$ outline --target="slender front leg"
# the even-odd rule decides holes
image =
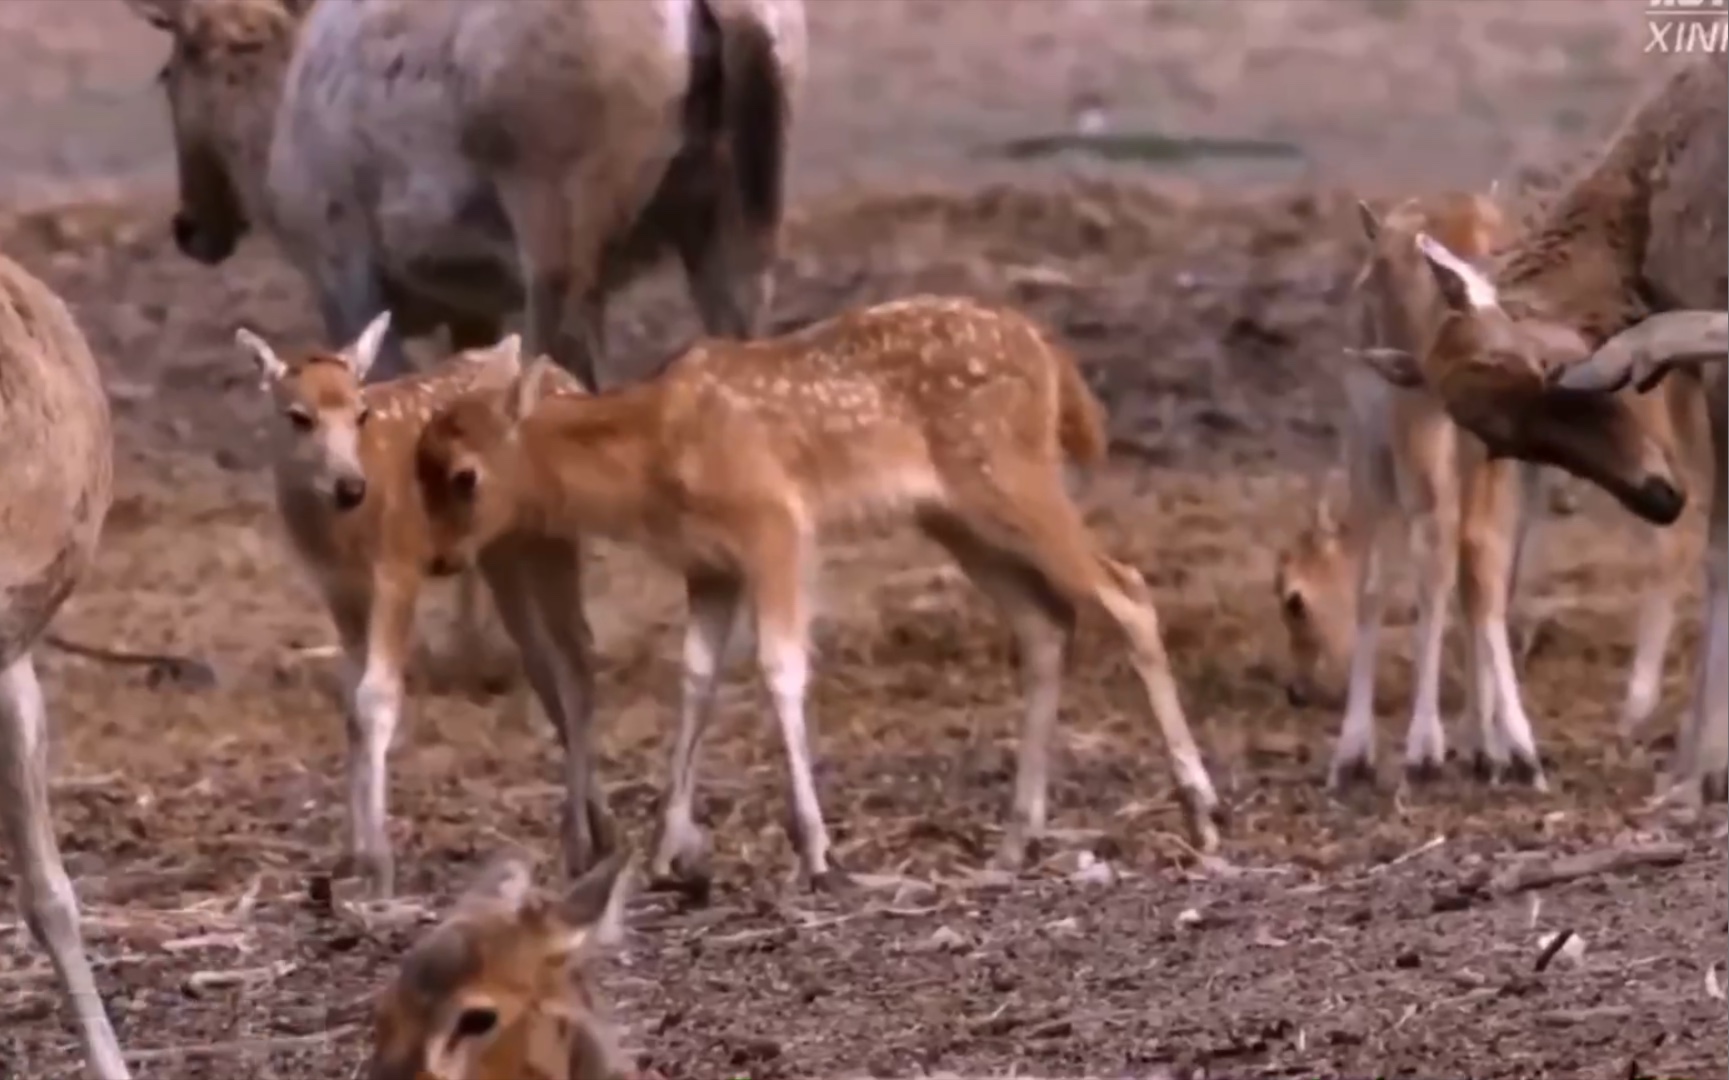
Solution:
[[[1385,598],[1382,577],[1383,519],[1377,508],[1358,507],[1360,500],[1354,499],[1346,540],[1356,555],[1357,622],[1348,676],[1346,709],[1328,776],[1327,787],[1336,791],[1355,782],[1373,780],[1375,749],[1375,681],[1379,639],[1384,618]]]
[[[28,652],[0,671],[0,818],[14,859],[24,917],[38,943],[48,952],[64,992],[72,1002],[87,1066],[99,1080],[129,1080],[130,1075],[97,989],[82,942],[77,901],[55,841],[48,797],[47,720],[43,696]]]
[[[1442,656],[1448,610],[1455,583],[1459,537],[1459,498],[1453,472],[1448,468],[1429,478],[1428,504],[1414,528],[1419,572],[1419,610],[1414,643],[1415,672],[1411,719],[1405,746],[1405,769],[1408,777],[1419,780],[1437,776],[1445,762],[1445,734],[1440,715]],[[1450,461],[1454,451],[1449,441],[1444,451]]]
[[[393,896],[395,881],[394,859],[388,834],[388,759],[400,718],[404,692],[404,669],[412,632],[419,583],[417,578],[381,575],[374,583],[359,662],[349,707],[349,805],[352,834],[352,856],[358,873],[374,897]]]
[[[844,888],[848,878],[829,864],[830,841],[815,788],[805,714],[805,698],[809,673],[808,643],[807,540],[792,520],[764,524],[754,552],[749,581],[756,614],[759,670],[772,699],[786,757],[789,789],[789,834],[797,850],[802,870],[813,887],[824,889]]]
[[[545,715],[553,722],[564,754],[566,796],[561,831],[567,873],[574,878],[587,871],[616,844],[615,827],[593,774],[591,736],[593,693],[592,644],[583,601],[579,549],[566,543],[511,540],[493,544],[480,563],[507,631],[518,646],[526,674]]]
[[[742,598],[742,583],[734,576],[696,571],[687,577],[687,622],[683,653],[682,696],[679,723],[669,763],[669,778],[658,846],[650,869],[651,877],[689,887],[707,884],[709,837],[695,821],[694,810],[700,742],[713,712],[719,679]]]

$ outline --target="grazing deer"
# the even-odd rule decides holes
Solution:
[[[1729,561],[1729,523],[1724,522],[1729,445],[1725,427],[1725,361],[1729,359],[1729,272],[1722,255],[1729,242],[1723,206],[1729,194],[1729,58],[1719,52],[1680,64],[1631,114],[1597,159],[1551,205],[1542,219],[1485,268],[1475,267],[1426,232],[1415,239],[1448,310],[1432,337],[1415,351],[1392,349],[1369,359],[1382,377],[1402,386],[1428,385],[1458,423],[1482,439],[1492,454],[1560,467],[1603,488],[1639,516],[1659,525],[1673,524],[1688,503],[1685,481],[1672,433],[1649,424],[1640,397],[1670,377],[1676,392],[1704,400],[1710,420],[1714,476],[1706,553],[1706,611],[1693,698],[1664,795],[1721,798],[1729,782]]]
[[[0,481],[0,821],[13,857],[22,911],[34,936],[47,952],[74,1011],[87,1066],[99,1080],[126,1080],[130,1075],[99,995],[82,942],[78,904],[56,844],[49,803],[48,716],[32,658],[33,648],[91,563],[112,498],[113,453],[109,408],[97,365],[66,306],[48,288],[10,260],[0,257],[0,427],[7,443]]]
[[[773,700],[789,768],[792,837],[803,871],[816,886],[842,885],[846,875],[830,867],[829,842],[813,782],[806,734],[809,586],[824,532],[850,523],[910,521],[947,550],[972,580],[999,603],[1016,632],[1027,698],[1011,819],[999,857],[1011,865],[1023,859],[1026,840],[1045,826],[1048,740],[1056,719],[1063,659],[1081,606],[1099,606],[1122,633],[1153,710],[1198,847],[1216,849],[1219,803],[1181,708],[1150,595],[1139,573],[1104,554],[1063,487],[1063,462],[1096,463],[1105,453],[1104,415],[1072,359],[1023,314],[966,300],[924,296],[848,312],[792,334],[761,342],[700,341],[649,382],[598,396],[550,389],[537,362],[507,394],[474,394],[440,412],[422,434],[417,463],[439,557],[450,570],[469,564],[500,536],[528,532],[573,539],[592,534],[640,544],[685,574],[690,613],[684,648],[684,698],[653,875],[686,875],[706,843],[692,816],[697,745],[712,710],[718,667],[743,604],[754,611],[759,669]]]
[[[501,337],[502,320],[524,308],[530,353],[548,351],[592,388],[600,374],[605,296],[671,252],[682,262],[701,319],[710,333],[749,337],[769,299],[781,217],[787,145],[806,58],[803,0],[465,0],[461,3],[367,0],[126,0],[134,12],[172,36],[174,49],[162,76],[173,123],[181,198],[172,229],[184,254],[211,265],[223,263],[255,222],[270,234],[315,290],[329,343],[352,341],[381,310],[395,315],[375,376],[392,379],[407,371],[400,338],[448,327],[456,349],[486,346]]]
[[[1296,668],[1287,688],[1293,702],[1344,697],[1345,718],[1329,774],[1330,787],[1372,775],[1374,670],[1384,599],[1384,549],[1402,520],[1419,569],[1412,714],[1405,756],[1406,773],[1421,779],[1440,769],[1446,752],[1439,702],[1446,606],[1458,573],[1468,635],[1469,708],[1475,719],[1478,771],[1488,775],[1510,774],[1541,789],[1545,785],[1531,727],[1522,702],[1508,628],[1508,609],[1535,515],[1536,465],[1488,457],[1468,431],[1462,438],[1439,398],[1423,388],[1394,386],[1359,365],[1346,369],[1345,467],[1350,495],[1341,528],[1324,496],[1317,499],[1311,524],[1280,554],[1274,581]],[[1482,260],[1511,239],[1512,231],[1492,195],[1448,193],[1403,201],[1382,217],[1364,203],[1358,211],[1373,253],[1360,276],[1358,352],[1417,349],[1448,312],[1414,242],[1421,231],[1440,237],[1462,258]],[[1636,654],[1623,714],[1629,733],[1653,710],[1689,542],[1683,530],[1654,528],[1659,573],[1642,606]],[[1685,458],[1703,471],[1706,436],[1695,400],[1658,394],[1639,403],[1651,425],[1672,426]]]
[[[311,572],[329,608],[347,661],[348,787],[350,834],[347,857],[374,894],[389,895],[394,889],[394,862],[387,832],[387,758],[400,716],[417,599],[434,556],[414,471],[415,446],[423,426],[439,407],[478,387],[509,385],[519,370],[520,339],[514,334],[490,349],[460,354],[428,372],[365,386],[366,375],[378,356],[391,315],[382,312],[352,344],[336,352],[315,351],[285,360],[251,331],[239,330],[236,338],[256,364],[280,418],[274,458],[278,508],[295,552]],[[489,579],[508,630],[527,633],[514,623],[537,594],[517,589],[517,577]],[[565,714],[566,702],[541,699],[563,737],[585,721]],[[584,817],[592,786],[582,777],[568,789],[573,799],[567,822]],[[473,572],[462,581],[465,607],[477,604]],[[573,870],[587,864],[586,844],[578,843]],[[570,767],[587,772],[586,758],[578,754]],[[574,382],[560,371],[553,377],[561,385]],[[570,709],[587,709],[586,702],[572,700]],[[606,816],[596,800],[596,822]],[[554,590],[555,579],[536,586]]]
[[[534,888],[528,868],[517,862],[499,863],[482,873],[444,921],[411,948],[376,1001],[373,1044],[367,1080],[628,1080],[635,1075],[624,1063],[611,1022],[603,1013],[585,963],[619,939],[633,871],[622,848],[589,871],[560,898],[547,897]]]

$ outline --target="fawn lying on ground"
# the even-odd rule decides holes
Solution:
[[[1045,825],[1048,740],[1056,718],[1063,661],[1080,606],[1098,605],[1122,633],[1159,725],[1195,840],[1204,851],[1216,848],[1219,804],[1180,705],[1150,594],[1138,572],[1104,555],[1063,486],[1064,461],[1096,463],[1106,452],[1103,412],[1070,357],[1023,314],[966,300],[924,296],[848,312],[792,334],[763,342],[700,341],[648,382],[596,396],[552,387],[543,362],[527,369],[510,392],[471,394],[435,416],[420,439],[418,470],[438,556],[453,573],[509,535],[608,536],[642,545],[685,574],[690,612],[684,651],[684,697],[654,874],[690,876],[707,843],[692,817],[697,745],[712,708],[718,668],[742,604],[754,610],[759,666],[772,698],[790,770],[791,836],[812,883],[839,885],[812,777],[806,733],[808,584],[825,530],[855,522],[910,521],[948,550],[971,579],[999,603],[1016,631],[1027,697],[1012,814],[999,857],[1012,866],[1024,857],[1025,841]]]
[[[442,923],[413,946],[376,1002],[370,1080],[629,1080],[636,1075],[625,1066],[583,963],[618,939],[633,872],[628,854],[621,848],[595,866],[558,899],[537,892],[527,867],[517,862],[496,863],[481,875]]]
[[[1419,570],[1413,701],[1405,759],[1408,773],[1421,778],[1440,767],[1446,743],[1439,715],[1442,639],[1456,571],[1466,621],[1470,708],[1476,724],[1478,768],[1493,775],[1509,770],[1541,788],[1544,782],[1529,721],[1523,707],[1507,626],[1510,599],[1527,552],[1538,466],[1509,459],[1489,459],[1477,437],[1459,431],[1436,393],[1424,387],[1397,387],[1359,363],[1345,369],[1345,468],[1350,497],[1340,526],[1322,494],[1310,524],[1280,556],[1275,583],[1296,664],[1288,689],[1294,702],[1335,696],[1333,684],[1344,682],[1345,718],[1329,777],[1334,785],[1367,775],[1373,766],[1373,675],[1385,590],[1384,556],[1401,507]],[[1360,204],[1362,224],[1374,251],[1358,280],[1358,350],[1418,350],[1448,312],[1414,239],[1424,230],[1441,238],[1462,258],[1483,259],[1512,238],[1513,231],[1492,196],[1447,193],[1405,200],[1382,217]],[[1681,577],[1687,567],[1688,533],[1656,526],[1653,539],[1662,564],[1641,612],[1637,654],[1628,687],[1623,724],[1630,733],[1654,708]],[[1651,429],[1671,431],[1684,460],[1703,471],[1708,438],[1696,401],[1666,392],[1634,403]]]
[[[414,449],[422,427],[437,407],[478,386],[508,385],[518,372],[520,340],[513,335],[493,348],[460,354],[428,372],[364,386],[391,316],[378,315],[357,340],[337,353],[316,351],[284,361],[265,341],[243,329],[236,336],[258,366],[283,422],[277,440],[274,467],[279,510],[295,551],[310,570],[331,612],[347,660],[350,858],[372,892],[387,895],[393,890],[393,858],[386,829],[387,757],[399,719],[417,600],[433,553],[413,469]],[[462,580],[460,628],[475,632],[479,605],[475,573]],[[533,590],[499,598],[500,580],[488,579],[501,610],[535,602]],[[466,642],[464,660],[478,660],[488,644],[476,634]],[[565,733],[572,721],[543,699],[542,706]],[[587,781],[570,790],[581,808]],[[578,871],[589,856],[579,851]],[[551,379],[572,381],[560,371]]]

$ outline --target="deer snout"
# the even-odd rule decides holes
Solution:
[[[365,499],[367,488],[366,480],[361,477],[341,477],[333,485],[333,501],[339,510],[351,510],[359,506]]]
[[[201,227],[197,221],[183,212],[176,212],[172,224],[172,234],[177,247],[187,257],[208,265],[218,264],[227,259],[236,248],[239,237],[237,232],[213,230]]]
[[[450,553],[442,553],[433,556],[428,562],[427,571],[431,576],[442,578],[455,576],[465,570],[465,562],[460,558]]]

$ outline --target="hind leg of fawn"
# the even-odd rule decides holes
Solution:
[[[1017,754],[1016,778],[1010,812],[994,863],[1004,869],[1019,869],[1025,862],[1028,843],[1044,831],[1048,817],[1049,744],[1058,719],[1063,668],[1077,621],[1076,605],[1062,595],[1035,569],[974,536],[962,525],[933,515],[922,522],[923,530],[947,550],[977,587],[997,604],[1015,633],[1025,701]]]
[[[658,841],[649,874],[658,881],[699,888],[708,882],[709,836],[695,821],[694,811],[700,743],[715,706],[717,689],[739,610],[743,602],[743,583],[734,574],[694,573],[687,577],[688,620],[684,640],[681,709],[668,770],[668,784]]]
[[[746,586],[756,617],[758,667],[779,727],[788,773],[789,835],[798,854],[801,871],[812,887],[832,892],[845,888],[850,878],[830,861],[831,844],[814,783],[805,709],[809,672],[808,634],[810,614],[808,586],[815,551],[812,537],[791,507],[778,507],[758,514],[745,539]]]
[[[1687,558],[1691,546],[1683,528],[1678,522],[1675,526],[1649,528],[1659,564],[1658,578],[1647,590],[1641,602],[1637,624],[1634,654],[1620,717],[1619,736],[1629,743],[1638,739],[1660,700],[1664,661],[1674,628],[1678,598],[1686,575],[1695,571],[1697,560]]]
[[[1019,467],[1007,462],[993,462],[988,484],[974,491],[954,493],[957,503],[950,520],[973,534],[979,544],[993,548],[1072,607],[1097,606],[1121,633],[1157,724],[1194,845],[1203,854],[1217,850],[1222,809],[1185,716],[1149,591],[1138,572],[1102,554],[1064,487],[1060,468]],[[1040,715],[1047,726],[1054,709],[1040,702]],[[1040,778],[1035,773],[1022,773],[1028,789]],[[1042,758],[1042,750],[1032,749],[1023,752]]]
[[[1416,511],[1410,538],[1418,579],[1418,615],[1413,637],[1413,684],[1410,722],[1405,743],[1405,775],[1413,781],[1438,777],[1445,763],[1446,741],[1440,711],[1443,650],[1447,619],[1455,584],[1460,523],[1457,473],[1446,465],[1456,457],[1454,429],[1448,420],[1426,426],[1413,434],[1433,441],[1418,458],[1432,466],[1413,470],[1405,477],[1410,487],[1407,502],[1415,505]]]
[[[0,799],[4,830],[13,858],[24,917],[34,936],[44,948],[75,1007],[80,1039],[88,1065],[99,1080],[126,1080],[129,1076],[114,1032],[97,991],[80,933],[78,904],[55,841],[48,800],[47,716],[43,696],[30,655],[25,653],[0,672],[0,771],[0,789],[8,789],[11,797]]]
[[[1532,725],[1524,709],[1508,627],[1508,612],[1529,541],[1528,531],[1538,479],[1535,467],[1514,460],[1496,460],[1470,472],[1465,481],[1466,514],[1461,547],[1461,596],[1469,631],[1466,654],[1473,708],[1481,710],[1476,717],[1479,739],[1478,772],[1492,778],[1505,775],[1545,791],[1546,783],[1535,746]]]
[[[565,803],[562,815],[561,837],[567,873],[574,877],[586,872],[616,844],[616,828],[594,774],[591,735],[594,696],[592,642],[584,611],[580,554],[574,545],[560,540],[513,539],[495,543],[482,558],[482,568],[505,626],[522,655],[525,672],[546,716],[553,721],[564,755]]]
[[[348,751],[347,779],[350,834],[345,861],[375,897],[389,897],[395,890],[394,858],[387,828],[388,798],[388,758],[400,719],[404,696],[404,668],[412,634],[419,580],[380,575],[366,597],[335,596],[330,603],[345,654]]]

